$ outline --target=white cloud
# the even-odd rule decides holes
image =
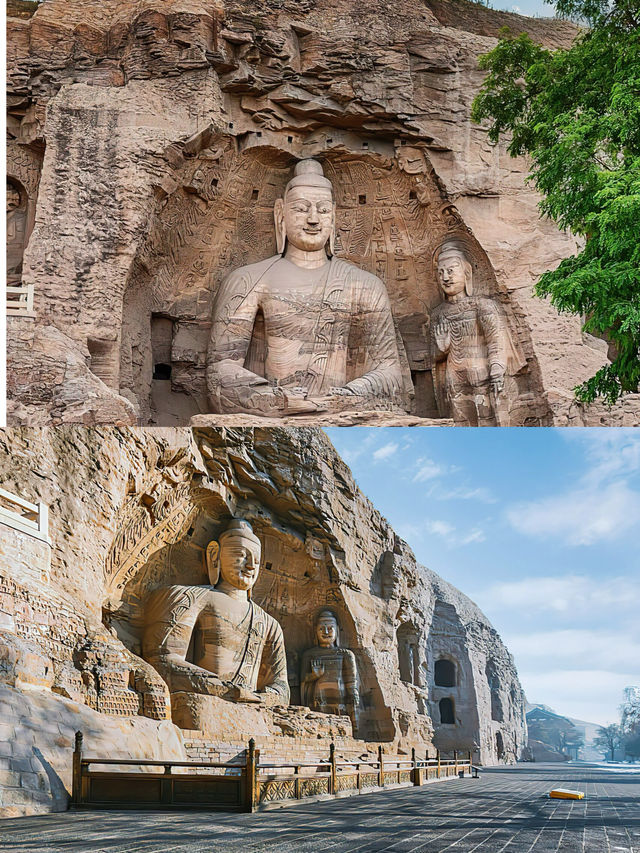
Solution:
[[[474,528],[465,536],[461,539],[459,544],[464,545],[482,542],[486,540],[486,536],[483,530],[479,528]]]
[[[485,487],[479,487],[459,486],[448,488],[438,485],[434,485],[428,493],[428,497],[438,500],[471,500],[487,504],[497,503],[497,499],[494,497],[489,489]]]
[[[622,692],[624,688],[637,682],[637,673],[613,673],[609,671],[596,669],[585,670],[575,669],[548,669],[543,672],[533,672],[522,667],[519,671],[520,679],[529,701],[548,705],[558,713],[601,725],[620,721],[618,708],[622,700]]]
[[[528,634],[507,634],[506,639],[509,649],[525,669],[532,669],[535,662],[543,662],[547,671],[549,661],[553,661],[554,669],[564,664],[577,672],[582,667],[589,670],[595,669],[617,674],[632,672],[640,660],[640,639],[627,632],[617,632],[609,630],[564,629],[560,630],[538,631]]]
[[[390,442],[377,449],[373,453],[373,458],[377,461],[379,461],[387,459],[394,455],[398,449],[399,445],[394,442]]]
[[[558,537],[571,546],[590,545],[601,540],[614,540],[632,528],[640,525],[640,494],[632,490],[623,482],[615,482],[606,486],[586,485],[575,490],[529,502],[517,504],[507,511],[507,519],[516,530],[529,536]]]
[[[445,521],[437,520],[429,520],[425,525],[427,532],[447,538],[455,531],[455,527]]]
[[[486,611],[521,610],[529,614],[545,612],[569,613],[573,616],[594,615],[601,612],[616,609],[620,617],[626,611],[637,611],[640,607],[640,579],[622,576],[600,579],[576,575],[565,575],[554,577],[528,577],[519,580],[494,584],[477,592],[473,597]]]
[[[594,482],[600,482],[620,474],[626,476],[634,472],[640,471],[640,437],[637,429],[627,428],[591,428],[586,430],[582,429],[560,429],[560,436],[570,444],[578,444],[584,447],[586,467],[585,478]]]
[[[413,482],[423,482],[437,477],[444,473],[445,473],[443,468],[432,460],[424,458],[419,458],[417,461],[418,469],[415,473],[412,479]]]

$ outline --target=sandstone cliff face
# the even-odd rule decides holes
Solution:
[[[493,628],[471,600],[416,562],[411,551],[356,487],[350,473],[323,433],[315,429],[134,429],[62,427],[52,430],[8,430],[0,434],[0,487],[33,502],[48,504],[50,545],[0,523],[0,668],[8,738],[22,752],[5,757],[9,777],[31,754],[34,743],[64,780],[70,766],[71,708],[92,734],[90,753],[108,744],[114,755],[136,754],[136,720],[145,720],[140,748],[147,753],[155,735],[172,750],[185,749],[179,730],[171,726],[167,687],[157,673],[139,657],[145,599],[153,589],[170,583],[206,583],[204,549],[233,516],[249,519],[263,544],[263,566],[254,592],[256,601],[281,623],[284,633],[293,706],[300,703],[299,669],[302,652],[314,644],[313,624],[318,611],[329,606],[339,619],[341,644],[354,652],[361,678],[360,742],[384,742],[389,749],[430,748],[473,750],[477,761],[515,760],[525,742],[523,696],[512,659]],[[342,738],[345,747],[357,748],[345,726],[328,719],[323,729],[297,712],[277,712],[263,733],[266,748],[273,748],[273,736],[290,735],[302,751],[306,731]],[[211,726],[208,739],[240,742],[252,731],[242,709],[229,704],[232,711]],[[25,726],[32,732],[43,714],[60,714],[62,745],[48,733],[24,740]],[[24,689],[35,698],[19,716],[15,691]],[[443,723],[443,701],[453,711],[453,721]]]
[[[203,4],[194,0],[123,0],[106,4],[93,0],[46,0],[31,19],[9,18],[9,176],[24,195],[23,285],[35,289],[34,318],[10,318],[10,415],[12,424],[103,423],[183,424],[206,408],[204,374],[212,301],[227,271],[273,254],[272,208],[297,158],[320,157],[337,190],[338,254],[384,278],[414,384],[414,416],[436,416],[427,340],[429,316],[439,300],[432,253],[446,235],[465,235],[473,257],[477,293],[499,300],[527,360],[512,392],[514,424],[638,423],[639,400],[631,399],[617,412],[571,406],[572,388],[606,362],[606,345],[581,336],[579,320],[562,316],[532,296],[532,282],[574,249],[571,239],[537,216],[536,197],[525,185],[526,162],[509,158],[502,146],[489,146],[484,130],[469,123],[469,106],[482,81],[477,58],[493,46],[504,23],[552,46],[569,44],[576,30],[568,23],[524,19],[457,0],[364,4],[319,0],[254,3],[247,0]]]

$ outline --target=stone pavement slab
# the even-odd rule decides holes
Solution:
[[[231,853],[444,853],[640,853],[640,765],[637,772],[577,763],[568,765],[532,764],[482,770],[480,780],[467,779],[416,788],[407,788],[247,815],[194,812],[80,811],[0,821],[0,852],[25,853],[199,853],[217,851]],[[550,800],[545,796],[552,787],[560,785],[584,790],[586,797],[582,801]]]

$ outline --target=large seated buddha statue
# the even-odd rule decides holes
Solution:
[[[207,386],[212,412],[276,416],[403,407],[403,380],[395,328],[386,287],[379,278],[333,255],[335,208],[332,185],[324,175],[321,164],[314,160],[301,160],[274,209],[278,255],[235,270],[223,281],[215,302],[207,362]]]
[[[198,586],[175,585],[161,588],[151,594],[146,607],[143,655],[157,670],[167,683],[171,693],[204,694],[232,701],[267,705],[288,704],[289,698],[284,640],[280,624],[250,599],[251,590],[257,579],[260,566],[261,544],[246,521],[234,520],[219,537],[219,542],[209,542],[206,553],[210,584]]]

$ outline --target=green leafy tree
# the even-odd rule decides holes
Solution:
[[[508,151],[513,156],[528,154],[531,160],[530,179],[542,196],[541,211],[555,220],[559,227],[584,239],[581,252],[562,261],[556,270],[545,272],[535,287],[538,296],[548,296],[559,311],[576,313],[585,318],[584,330],[608,338],[614,353],[613,360],[575,390],[578,399],[587,403],[600,396],[611,405],[624,393],[636,391],[640,382],[640,5],[638,0],[555,0],[557,13],[587,24],[569,49],[548,50],[533,42],[526,33],[513,37],[506,31],[496,47],[479,61],[489,74],[471,109],[473,121],[490,120],[489,137],[495,142],[504,134],[511,133]]]
[[[605,759],[610,753],[610,760],[614,761],[615,752],[616,748],[621,745],[623,737],[623,733],[620,726],[616,724],[612,724],[605,727],[599,728],[593,741],[593,744],[595,748],[605,753]]]

